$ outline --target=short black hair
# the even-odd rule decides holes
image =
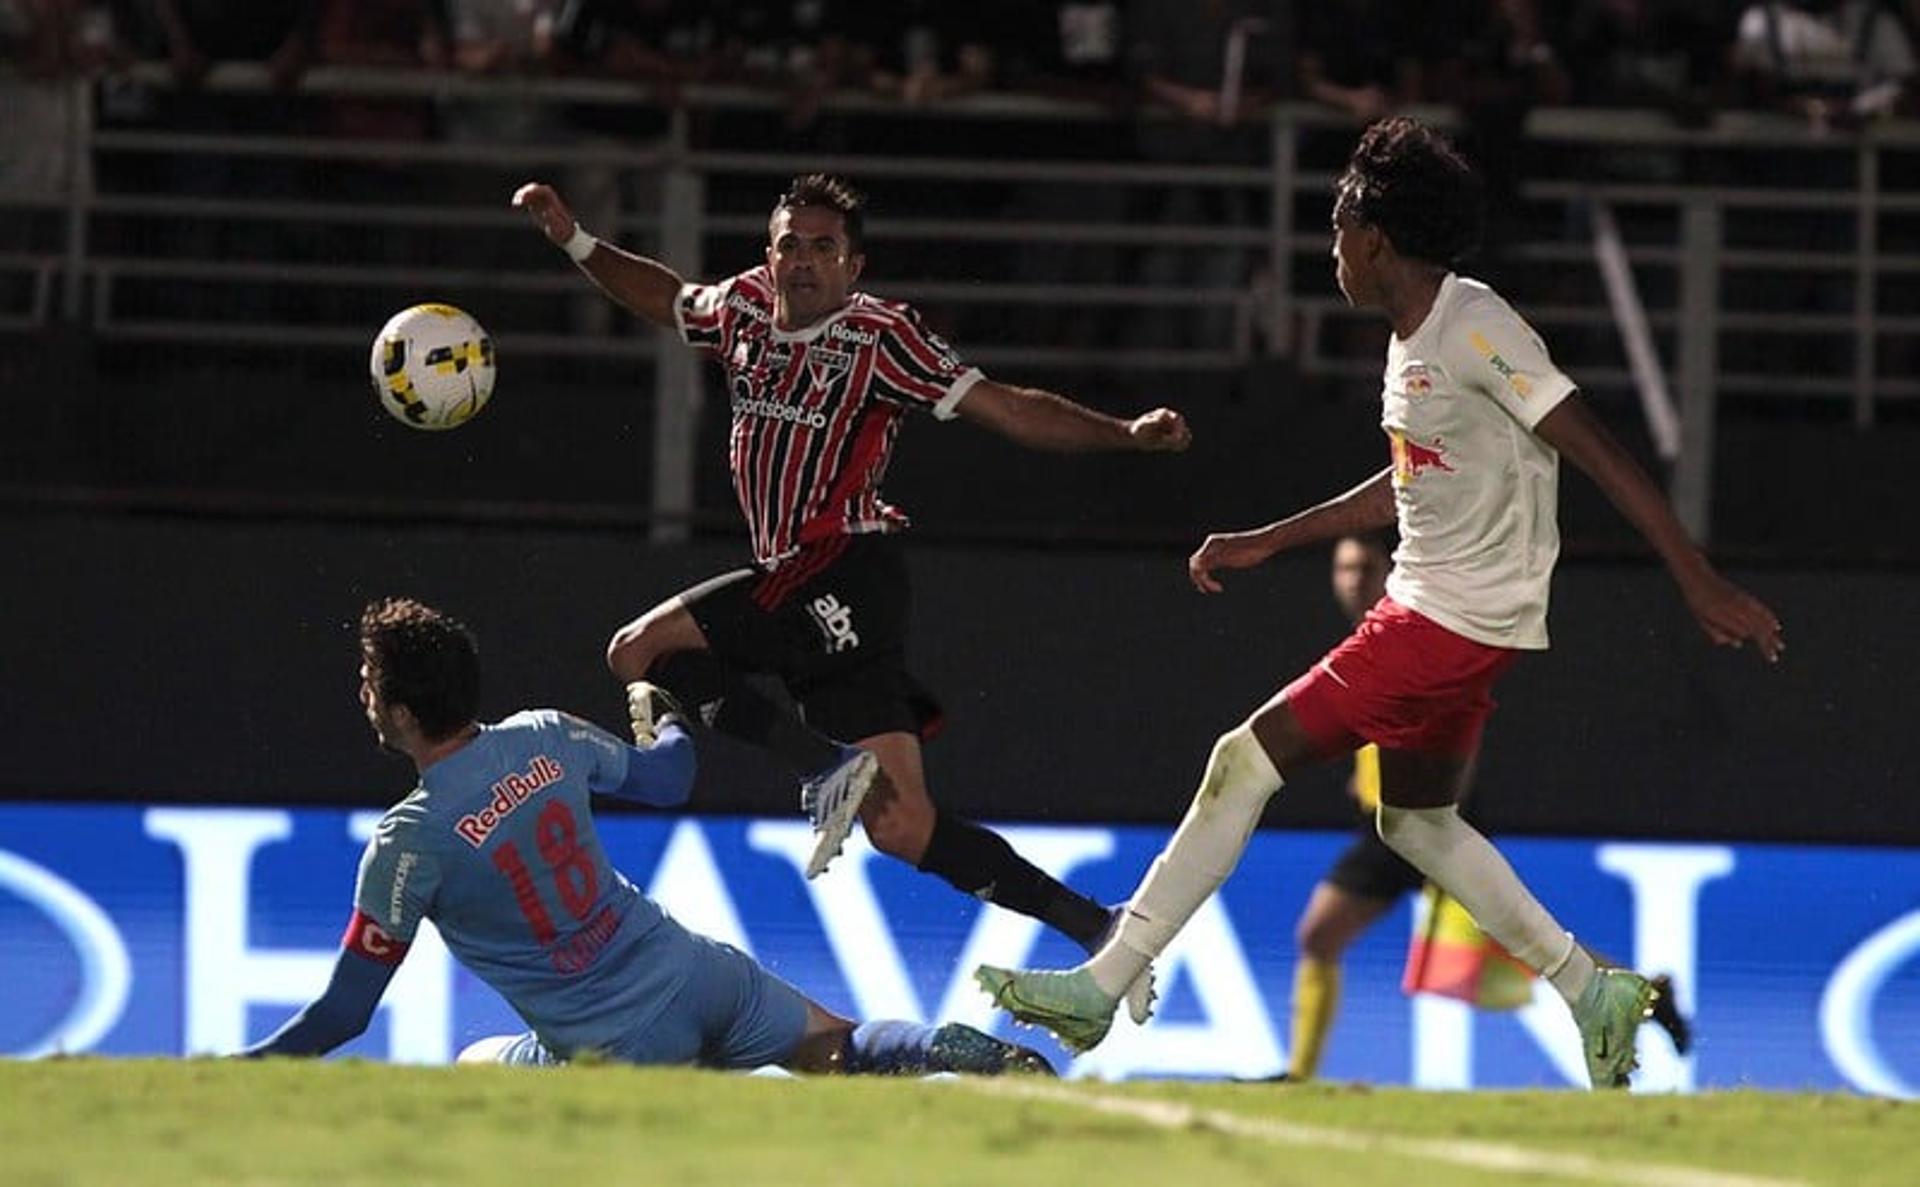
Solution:
[[[1367,127],[1336,184],[1335,219],[1345,215],[1382,231],[1402,256],[1449,268],[1471,256],[1480,245],[1484,220],[1484,183],[1450,139],[1435,129],[1405,117],[1389,117]]]
[[[864,251],[864,224],[865,198],[845,177],[828,173],[810,173],[795,176],[777,202],[774,210],[816,207],[832,210],[841,215],[850,250],[857,254]]]
[[[388,598],[371,601],[363,610],[359,626],[360,647],[370,681],[383,703],[408,707],[428,741],[440,741],[460,731],[477,717],[480,688],[477,641],[464,623],[410,598]]]

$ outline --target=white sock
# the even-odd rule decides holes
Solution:
[[[1282,777],[1249,726],[1244,724],[1218,738],[1188,813],[1137,889],[1113,938],[1085,964],[1102,990],[1117,998],[1162,951],[1196,910],[1219,888],[1235,867],[1269,797],[1282,786]]]
[[[1597,972],[1596,963],[1590,954],[1568,934],[1568,951],[1556,967],[1542,970],[1543,974],[1569,1005],[1574,1004],[1584,992]]]
[[[1425,809],[1394,808],[1383,803],[1376,816],[1380,835],[1387,844],[1465,907],[1482,929],[1526,965],[1547,974],[1563,995],[1577,982],[1571,1001],[1592,977],[1593,962],[1527,889],[1508,863],[1482,834],[1461,818],[1454,806]]]

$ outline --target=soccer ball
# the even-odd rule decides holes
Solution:
[[[433,431],[452,429],[473,418],[488,401],[496,379],[495,353],[491,339],[477,321],[464,311],[446,304],[429,303],[412,306],[393,316],[374,338],[369,369],[375,391],[383,409],[410,428]]]

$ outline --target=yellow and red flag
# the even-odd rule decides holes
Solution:
[[[1403,993],[1428,993],[1460,999],[1485,1010],[1514,1010],[1532,1001],[1534,972],[1481,930],[1463,905],[1429,882],[1416,908],[1415,924],[1403,977]]]

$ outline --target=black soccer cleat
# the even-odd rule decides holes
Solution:
[[[1650,1020],[1667,1033],[1677,1053],[1683,1056],[1689,1053],[1692,1043],[1691,1024],[1680,1012],[1670,974],[1661,974],[1652,978],[1651,982],[1658,994],[1653,1004]]]

